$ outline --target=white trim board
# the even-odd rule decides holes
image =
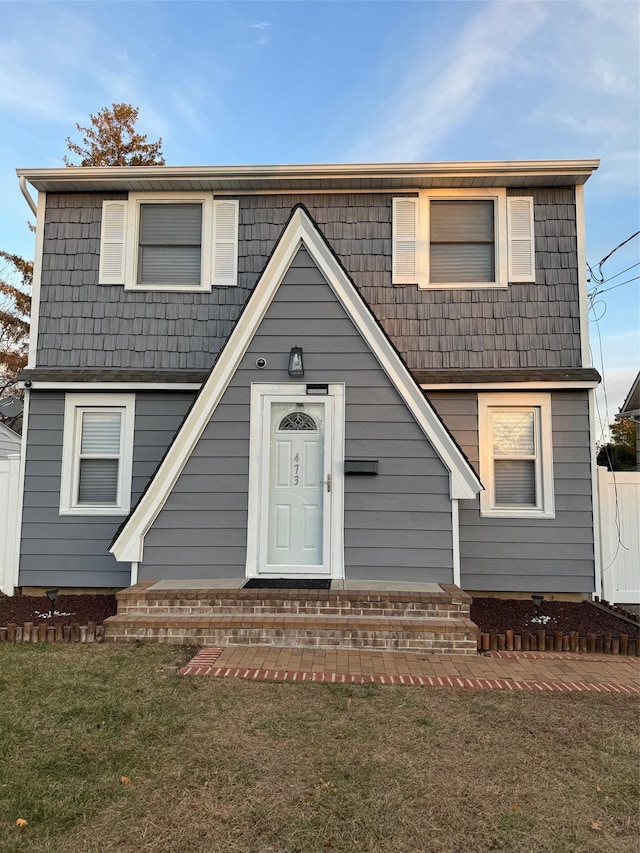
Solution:
[[[580,327],[581,363],[583,367],[592,366],[589,335],[589,309],[587,279],[586,242],[586,231],[584,197],[584,186],[575,185],[576,217],[577,256],[578,276],[578,288]]]
[[[172,383],[133,381],[103,382],[53,381],[27,380],[31,382],[30,390],[60,390],[89,392],[96,391],[130,391],[134,390],[147,391],[163,390],[174,391],[198,391],[204,383]],[[25,384],[20,382],[20,387],[25,388]]]
[[[15,568],[15,588],[19,585],[20,562],[22,538],[22,532],[24,513],[24,492],[26,472],[26,460],[27,440],[29,424],[30,392],[27,388],[24,395],[24,403],[21,442],[19,475],[18,494],[18,533],[16,546],[17,550],[18,558]],[[7,594],[13,594],[13,589],[12,592]]]
[[[32,285],[28,359],[27,368],[32,369],[36,367],[37,355],[37,344],[41,285],[43,258],[44,234],[46,199],[46,192],[38,192],[34,263]]]
[[[521,382],[449,383],[423,383],[419,386],[424,390],[431,391],[472,390],[484,390],[489,391],[493,390],[508,391],[533,390],[551,390],[556,389],[583,390],[594,389],[600,384],[596,381],[560,381],[531,381]]]
[[[482,488],[479,479],[413,378],[311,219],[303,207],[297,207],[284,231],[213,369],[145,493],[109,549],[119,561],[142,561],[144,536],[162,508],[222,397],[300,247],[304,245],[338,299],[398,392],[450,474],[450,496],[455,499],[473,499]]]
[[[596,438],[596,401],[595,390],[591,390],[588,395],[589,407],[589,422],[590,444],[592,517],[594,545],[594,596],[602,597],[603,577],[602,546],[599,491]]]

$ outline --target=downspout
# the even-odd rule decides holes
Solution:
[[[27,187],[27,180],[25,176],[19,176],[19,183],[20,189],[28,204],[34,216],[37,216],[37,206],[34,200],[30,194]]]

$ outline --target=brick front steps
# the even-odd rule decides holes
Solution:
[[[291,647],[403,650],[434,653],[477,654],[477,628],[469,617],[471,598],[454,585],[416,585],[416,589],[259,590],[216,586],[196,588],[168,588],[166,583],[143,582],[117,594],[118,614],[105,621],[105,641],[148,640],[180,644],[213,645],[269,645]]]

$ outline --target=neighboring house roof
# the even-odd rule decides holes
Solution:
[[[639,371],[624,402],[617,417],[629,417],[633,419],[636,419],[640,417],[640,373]]]
[[[0,422],[0,457],[5,457],[11,453],[19,453],[21,448],[21,436],[17,433],[5,425]]]
[[[114,539],[110,551],[121,561],[142,561],[143,537],[162,508],[216,408],[261,322],[298,250],[304,246],[322,273],[346,312],[374,354],[450,474],[450,490],[452,499],[472,499],[482,488],[480,481],[462,452],[422,392],[386,334],[329,245],[304,207],[298,204],[294,210],[262,273],[207,380],[186,417],[176,437],[142,497]]]
[[[319,190],[425,189],[429,188],[570,186],[584,183],[599,166],[599,159],[583,160],[470,161],[466,162],[354,164],[322,164],[243,166],[157,166],[26,168],[16,170],[22,186],[27,180],[40,192],[87,192],[140,190],[210,190],[216,192]]]

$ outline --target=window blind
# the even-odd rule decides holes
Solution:
[[[140,210],[140,234],[138,282],[142,284],[180,284],[191,285],[200,283],[201,271],[202,210],[202,204],[142,204]]]
[[[535,460],[512,460],[494,459],[494,487],[495,493],[494,498],[496,506],[536,506],[535,471]]]
[[[444,200],[430,202],[430,281],[442,283],[469,282],[495,282],[495,243],[494,202],[490,200]]]
[[[103,505],[117,505],[119,459],[80,459],[79,485],[78,490],[78,504]]]
[[[78,504],[117,504],[118,494],[118,480],[120,460],[122,415],[120,411],[102,412],[90,412],[84,411],[82,415],[78,488]]]
[[[537,506],[536,481],[536,416],[534,410],[515,410],[509,411],[493,411],[492,416],[492,447],[494,459],[494,501],[496,506],[511,507],[533,507]]]

